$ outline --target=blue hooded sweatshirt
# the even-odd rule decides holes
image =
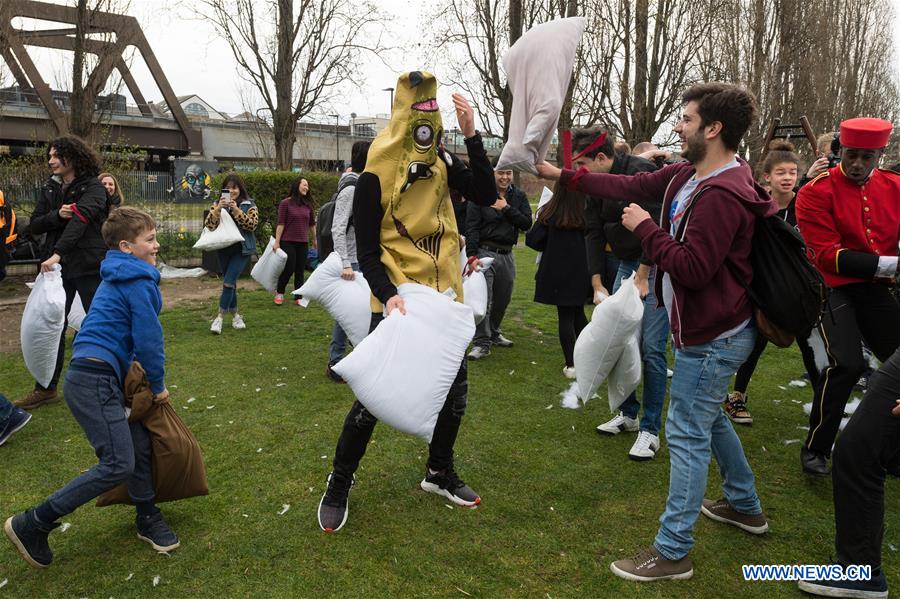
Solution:
[[[93,358],[101,360],[113,367],[123,383],[134,359],[139,361],[146,372],[153,394],[165,390],[164,351],[163,331],[158,316],[162,306],[162,298],[159,288],[160,274],[154,266],[129,254],[116,250],[109,250],[100,267],[102,281],[94,297],[89,311],[74,341],[72,358]]]

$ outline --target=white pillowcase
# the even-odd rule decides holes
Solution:
[[[375,417],[400,431],[419,436],[430,443],[437,418],[460,368],[467,347],[476,332],[471,308],[423,285],[406,283],[398,286],[398,293],[405,303],[406,315],[396,309],[346,357],[332,367],[351,387],[356,397]]]
[[[354,281],[348,281],[341,278],[342,264],[340,256],[335,252],[331,252],[324,262],[320,263],[301,287],[293,292],[294,295],[302,294],[303,298],[319,302],[346,333],[351,343],[356,346],[368,335],[371,319],[371,290],[361,272],[355,272]]]
[[[270,292],[275,292],[277,286],[277,282],[284,269],[287,259],[287,255],[282,249],[274,250],[275,238],[271,236],[265,250],[251,271],[251,277]]]
[[[22,353],[28,370],[41,386],[46,387],[50,384],[55,369],[60,338],[64,328],[66,296],[61,277],[61,266],[55,265],[53,271],[39,273],[28,297],[21,321],[20,340]]]

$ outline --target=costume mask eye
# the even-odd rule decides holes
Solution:
[[[425,150],[430,149],[434,140],[434,132],[431,126],[427,124],[422,124],[416,126],[413,132],[414,141],[417,148],[424,151]]]

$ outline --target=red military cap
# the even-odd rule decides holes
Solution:
[[[887,146],[892,129],[892,123],[882,119],[862,117],[845,120],[840,125],[840,143],[842,147],[865,149],[880,149]]]

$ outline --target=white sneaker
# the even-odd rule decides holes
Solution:
[[[574,367],[570,367],[564,366],[563,371],[564,376],[568,379],[576,379],[576,374],[575,369]]]
[[[210,329],[211,332],[215,334],[221,334],[223,325],[223,319],[221,315],[218,315],[212,322]]]
[[[674,374],[673,370],[667,368],[667,378],[672,378]]]
[[[659,448],[659,437],[646,431],[640,431],[635,442],[629,452],[629,458],[636,461],[646,461],[654,458]]]
[[[246,329],[246,325],[242,318],[239,314],[235,313],[232,323],[233,328],[239,330]]]
[[[621,411],[619,414],[607,422],[596,427],[597,432],[601,434],[615,435],[621,432],[634,432],[639,430],[639,421],[625,416]]]

